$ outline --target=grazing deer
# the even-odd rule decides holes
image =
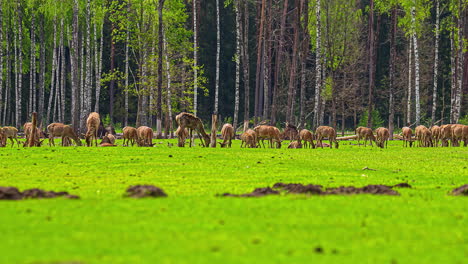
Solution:
[[[292,141],[297,139],[299,133],[298,132],[297,127],[293,125],[286,122],[286,126],[283,132],[282,134],[281,132],[281,140],[289,139],[292,143]]]
[[[316,130],[317,146],[320,142],[320,146],[323,148],[322,140],[325,138],[328,138],[330,142],[330,148],[332,148],[332,142],[336,143],[335,144],[335,148],[338,148],[339,146],[338,142],[336,139],[336,132],[334,128],[327,126],[319,126]]]
[[[111,133],[106,132],[105,136],[102,139],[100,145],[108,143],[112,145],[114,145],[115,141],[115,139],[114,135],[110,134]]]
[[[223,142],[221,144],[221,142],[219,143],[221,147],[221,148],[228,147],[230,148],[232,143],[232,139],[234,138],[234,129],[232,125],[228,123],[223,125],[221,132],[223,138]]]
[[[63,123],[53,123],[49,125],[48,124],[47,129],[49,137],[49,145],[51,146],[55,146],[54,139],[54,137],[61,137],[62,141],[62,146],[69,146],[70,144],[70,139],[74,140],[77,146],[81,146],[82,144],[80,140],[74,131],[73,128],[68,125],[64,125]]]
[[[306,129],[302,129],[299,133],[299,141],[300,139],[302,143],[304,148],[308,148],[307,147],[311,148],[315,148],[315,145],[313,141],[313,133],[310,131]]]
[[[14,146],[14,141],[16,141],[18,147],[20,144],[20,142],[19,142],[17,137],[18,131],[19,130],[14,127],[3,127],[2,129],[1,127],[1,132],[3,140],[2,145],[5,146],[6,146],[7,142],[6,142],[9,138],[12,144],[11,148],[12,147]]]
[[[153,130],[149,127],[145,126],[141,126],[137,128],[137,142],[138,146],[148,147],[152,147],[154,145],[152,142],[153,134]]]
[[[409,147],[412,147],[413,140],[412,139],[412,135],[413,133],[411,128],[407,127],[403,127],[402,130],[402,134],[404,142],[403,146],[406,147],[407,147],[409,141]]]
[[[465,125],[463,129],[463,133],[464,147],[467,147],[468,143],[468,125]]]
[[[261,142],[264,148],[265,148],[264,141],[265,139],[269,140],[270,144],[270,148],[273,148],[273,142],[277,143],[276,144],[276,148],[281,148],[280,132],[279,129],[273,126],[265,125],[260,125],[256,127],[255,126],[254,131],[255,131],[257,140],[261,140]],[[260,146],[260,142],[258,142],[258,146]]]
[[[372,142],[373,140],[376,144],[377,146],[377,142],[375,137],[371,128],[364,127],[360,127],[359,131],[359,135],[358,138],[360,139],[364,139],[364,145],[366,148],[366,144],[368,140],[370,144],[372,146],[373,146]],[[358,131],[358,129],[355,130]]]
[[[358,145],[360,145],[361,135],[361,130],[365,128],[366,127],[359,126],[361,127],[356,128],[355,132]]]
[[[124,146],[128,146],[129,143],[133,146],[136,141],[138,140],[137,133],[137,129],[133,127],[127,126],[123,128],[123,144]]]
[[[388,128],[380,127],[376,129],[376,144],[381,148],[388,147],[388,142],[390,135]]]
[[[185,143],[186,139],[187,138],[189,133],[187,129],[185,128],[183,129],[179,126],[176,131],[175,133],[178,138],[178,147],[185,147]]]
[[[431,135],[432,133],[432,138],[434,146],[437,147],[439,145],[439,141],[441,136],[441,128],[439,126],[435,125],[430,128]]]
[[[257,146],[257,139],[255,131],[251,129],[247,129],[244,133],[242,133],[240,137],[241,139],[241,148],[243,147],[256,148]]]
[[[450,140],[453,146],[452,134],[451,129],[453,125],[454,124],[448,124],[440,126],[441,130],[440,136],[441,142],[441,146],[444,147],[448,146],[449,145],[448,142]]]
[[[87,131],[85,135],[85,140],[88,147],[92,146],[92,142],[93,138],[95,143],[96,147],[98,144],[97,139],[98,141],[98,131],[100,123],[100,117],[98,113],[94,112],[93,112],[91,113],[90,113],[87,119],[86,126],[87,124]]]
[[[432,147],[433,143],[432,142],[432,135],[429,129],[423,125],[420,125],[415,128],[415,132],[416,140],[418,140],[418,146],[421,147]]]
[[[465,139],[464,136],[464,131],[465,125],[457,124],[455,125],[453,125],[451,130],[452,134],[452,146],[460,146],[460,141],[462,141]],[[466,139],[465,141],[465,146],[466,144]]]
[[[192,114],[184,112],[182,112],[176,116],[176,121],[181,128],[182,129],[183,129],[187,128],[189,132],[190,143],[190,147],[192,146],[193,142],[193,131],[194,129],[197,133],[202,143],[202,146],[207,147],[209,147],[211,141],[209,135],[207,135],[204,129],[203,124],[201,119]]]

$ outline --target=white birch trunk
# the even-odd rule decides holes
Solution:
[[[64,34],[65,36],[64,20],[62,17],[61,24],[61,30],[62,32],[60,41],[61,55],[61,69],[60,74],[61,72],[60,97],[60,107],[61,107],[60,111],[61,113],[59,121],[63,123],[65,122],[65,99],[66,93],[65,95],[66,87],[66,70],[65,55]]]
[[[92,100],[91,96],[92,82],[92,74],[91,51],[91,42],[90,44],[91,36],[91,21],[90,0],[88,0],[86,8],[86,75],[84,89],[84,110],[82,111],[87,117],[91,111],[91,106]]]
[[[45,20],[43,16],[41,16],[41,23],[40,30],[41,28],[40,37],[40,57],[39,59],[40,63],[39,86],[38,111],[38,115],[41,125],[44,124],[44,111],[45,89],[45,82],[46,60],[45,49],[46,43],[45,39],[44,20]]]
[[[416,125],[420,125],[421,118],[420,101],[420,85],[419,64],[419,59],[418,42],[417,37],[416,30],[413,28],[412,36],[414,44],[414,48],[415,70],[415,103]],[[415,10],[413,6],[412,11],[412,20],[413,26],[414,28],[415,22],[415,13],[414,15]]]
[[[235,91],[235,107],[234,112],[233,123],[234,133],[236,133],[238,121],[239,107],[239,101],[240,71],[240,59],[241,53],[240,49],[241,47],[240,18],[240,0],[236,0],[235,4],[236,22],[236,53],[235,58],[236,68]]]
[[[54,71],[55,77],[55,91],[53,108],[52,117],[53,122],[59,122],[60,111],[59,102],[58,98],[60,97],[59,92],[60,94],[60,85],[59,72],[61,52],[60,45],[57,48],[57,52],[55,72]]]
[[[99,112],[99,100],[100,86],[99,65],[99,47],[97,39],[97,30],[96,23],[93,23],[93,27],[94,31],[93,33],[94,41],[94,59],[95,85],[95,99],[94,112]]]
[[[433,92],[432,101],[433,99],[431,118],[431,123],[434,124],[437,105],[437,99],[438,81],[437,83],[438,75],[438,59],[439,39],[440,31],[439,33],[440,15],[440,11],[439,0],[436,0],[436,19],[435,36],[435,40],[434,61],[434,66],[433,87]]]
[[[54,90],[55,84],[55,78],[56,64],[57,58],[56,60],[57,55],[56,48],[57,42],[56,44],[57,25],[56,18],[54,18],[54,22],[53,29],[54,27],[53,40],[54,43],[53,48],[52,64],[51,81],[51,86],[49,96],[48,105],[45,123],[48,123],[50,120],[50,116],[52,109],[52,101],[54,94],[55,88]]]
[[[316,76],[315,91],[314,116],[314,121],[315,127],[318,127],[320,123],[319,119],[320,119],[319,111],[320,101],[320,96],[322,80],[321,76],[322,72],[321,65],[321,25],[320,4],[320,0],[317,0],[316,3],[316,70],[315,68]]]
[[[412,38],[410,38],[409,43],[408,62],[408,81],[407,100],[407,121],[406,119],[407,124],[410,124],[411,122],[411,107],[412,87],[412,62],[413,46],[413,42]]]
[[[451,33],[450,43],[451,49],[450,55],[451,57],[451,102],[450,107],[451,105],[450,118],[450,123],[454,123],[455,100],[456,86],[456,67],[455,60],[456,54],[454,41],[455,35],[453,31]]]
[[[3,0],[0,0],[0,120],[2,117],[2,107],[1,107],[3,103],[3,82],[4,78],[3,71],[3,59],[4,55],[3,50],[4,50],[3,43],[3,4]],[[5,59],[8,60],[8,57]]]
[[[166,102],[168,109],[168,118],[170,135],[166,135],[171,138],[172,138],[173,127],[172,114],[172,97],[171,84],[171,80],[170,63],[168,54],[166,37],[165,32],[164,30],[163,32],[163,45],[164,53],[166,64],[166,69],[167,89],[167,95]]]
[[[124,98],[125,111],[124,126],[128,126],[128,121],[129,101],[128,93],[129,85],[129,50],[130,32],[128,28],[129,28],[129,19],[127,16],[127,30],[126,34],[125,55],[125,100]],[[129,13],[130,5],[128,3],[127,10],[128,15]],[[97,83],[96,86],[96,96],[98,96],[98,92]],[[96,105],[98,106],[98,97],[96,97]],[[95,112],[96,110],[98,107],[96,107]],[[102,40],[102,35],[101,38]]]
[[[36,53],[35,46],[35,16],[33,8],[31,11],[31,17],[30,38],[30,86],[29,90],[28,111],[28,117],[32,115],[30,114],[36,110],[34,110],[35,98],[35,57]]]
[[[16,111],[16,121],[16,128],[20,128],[22,124],[22,120],[21,116],[22,112],[22,79],[23,61],[22,46],[23,38],[22,33],[23,35],[22,19],[21,2],[22,1],[18,0],[17,4],[18,10],[17,9],[18,21],[18,69],[17,73],[18,79],[17,86],[16,103],[15,101]]]
[[[6,63],[6,73],[5,88],[5,92],[3,110],[2,124],[6,124],[7,122],[7,116],[9,111],[7,111],[9,105],[9,101],[11,82],[11,74],[10,45],[10,40],[8,32],[6,32],[5,34],[6,50],[5,48],[6,56],[5,55]]]
[[[219,0],[216,0],[216,13],[217,33],[217,39],[216,60],[216,72],[215,91],[214,114],[218,115],[218,107],[219,87],[219,78],[220,58],[220,17],[219,4]]]
[[[459,0],[458,7],[459,5],[458,16],[458,22],[457,29],[458,33],[457,60],[456,66],[457,68],[456,72],[457,80],[455,96],[454,108],[454,112],[453,123],[458,123],[459,121],[461,110],[462,93],[463,67],[463,52],[464,46],[463,35],[462,8],[462,4]]]
[[[198,49],[198,43],[197,38],[198,40],[197,23],[197,0],[193,0],[193,17],[194,37],[194,63],[193,67],[194,73],[194,90],[193,107],[193,111],[194,115],[197,115],[197,99],[198,79],[198,53],[197,55]]]
[[[71,68],[72,102],[71,107],[73,128],[77,133],[80,129],[80,124],[79,120],[80,116],[79,114],[80,108],[80,87],[78,73],[79,62],[78,55],[78,45],[79,19],[78,0],[74,0],[73,7],[72,32],[72,38],[70,41],[70,62]]]

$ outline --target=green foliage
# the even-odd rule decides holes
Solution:
[[[466,197],[455,197],[448,194],[451,190],[468,182],[468,172],[465,168],[466,148],[402,148],[402,141],[390,141],[388,149],[355,146],[356,142],[343,142],[338,149],[241,149],[239,140],[234,140],[232,149],[190,148],[167,147],[167,141],[177,145],[177,140],[157,140],[157,148],[122,147],[111,148],[81,147],[1,148],[0,186],[14,186],[22,190],[33,188],[67,192],[80,196],[81,200],[49,199],[17,201],[0,201],[0,231],[3,243],[0,263],[48,263],[71,262],[95,264],[104,263],[308,263],[312,261],[321,263],[422,263],[463,263],[466,259],[466,230],[468,215]],[[342,195],[330,196],[286,195],[251,198],[217,197],[216,194],[250,192],[259,187],[271,186],[277,182],[312,184],[319,184],[325,187],[352,186],[360,187],[371,184],[392,185],[407,181],[413,189],[397,188],[401,196],[369,195]],[[164,189],[169,197],[152,199],[135,199],[122,197],[129,185],[152,184]],[[364,166],[378,171],[361,170]]]
[[[460,118],[458,123],[461,124],[468,125],[468,114]]]
[[[383,127],[385,122],[381,117],[378,111],[374,109],[372,112],[372,122],[373,126],[372,129],[375,129],[379,127]],[[367,123],[368,113],[366,110],[362,115],[359,121],[358,126],[360,126],[367,127]]]

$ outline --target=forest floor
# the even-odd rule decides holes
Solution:
[[[77,200],[61,198],[33,200],[0,201],[0,263],[259,263],[464,263],[468,257],[468,197],[449,195],[452,189],[468,183],[468,148],[403,148],[401,141],[390,142],[388,149],[354,146],[355,142],[343,142],[338,149],[287,149],[285,144],[282,149],[241,149],[239,140],[235,141],[232,149],[188,148],[168,147],[166,140],[155,140],[158,144],[152,148],[125,147],[105,148],[68,147],[14,148],[0,148],[0,186],[14,186],[21,190],[32,188],[67,192],[82,197]],[[354,195],[309,195],[285,194],[256,197],[221,197],[216,195],[228,192],[238,194],[250,192],[259,187],[273,186],[277,182],[289,183],[318,184],[327,187],[350,186],[362,187],[371,184],[393,185],[404,182],[410,184],[413,188],[394,188],[400,196],[362,194]],[[169,197],[136,199],[124,197],[126,187],[138,184],[153,184],[163,189]]]

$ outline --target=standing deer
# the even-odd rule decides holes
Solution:
[[[185,147],[185,142],[188,135],[189,134],[187,129],[185,128],[183,129],[179,126],[176,131],[175,133],[178,138],[178,147]]]
[[[153,130],[149,127],[145,126],[141,126],[137,128],[137,142],[138,146],[151,147],[153,146],[152,140],[153,136]]]
[[[256,148],[257,146],[257,139],[255,131],[251,129],[247,129],[244,133],[242,133],[240,137],[242,142],[241,143],[241,148],[243,147]]]
[[[189,132],[190,142],[190,147],[192,146],[193,142],[193,131],[194,129],[197,133],[203,146],[205,147],[209,147],[211,141],[209,135],[207,135],[204,129],[203,124],[201,119],[192,114],[184,112],[182,112],[176,116],[176,121],[181,128],[182,129],[183,129],[187,128]]]
[[[416,141],[417,139],[418,141],[418,146],[421,147],[432,147],[433,143],[432,142],[432,135],[429,129],[423,125],[420,125],[415,128]]]
[[[322,140],[325,138],[328,138],[330,142],[330,148],[332,148],[332,142],[336,143],[335,144],[335,148],[338,148],[339,146],[338,142],[336,139],[336,132],[334,128],[327,126],[319,126],[316,130],[317,145],[322,147],[323,148]]]
[[[68,146],[69,144],[69,140],[70,138],[74,140],[77,145],[77,146],[81,146],[82,144],[80,140],[74,131],[73,128],[68,125],[64,125],[63,123],[53,123],[49,125],[48,124],[47,129],[49,137],[49,145],[51,146],[55,146],[54,139],[54,137],[61,137],[62,139],[62,146]]]
[[[281,135],[281,140],[289,139],[290,141],[291,142],[297,139],[299,133],[298,132],[297,127],[287,122],[286,125],[286,126],[282,134]]]
[[[383,127],[380,127],[376,129],[376,141],[377,145],[381,148],[388,147],[388,140],[390,136],[389,130],[388,129]]]
[[[412,139],[412,135],[413,133],[411,128],[407,127],[403,127],[402,130],[402,134],[404,142],[403,146],[406,147],[408,146],[408,141],[409,143],[409,147],[412,147],[412,143],[413,143]]]
[[[372,147],[373,146],[372,142],[373,140],[376,144],[377,146],[377,142],[375,137],[371,128],[364,127],[360,127],[360,130],[357,129],[355,130],[359,132],[358,137],[360,139],[364,139],[364,145],[366,148],[366,144],[368,140]]]
[[[439,144],[439,142],[441,135],[441,128],[439,126],[435,125],[430,128],[430,129],[432,136],[433,143],[436,148]]]
[[[221,148],[228,147],[230,148],[232,144],[232,140],[234,137],[234,129],[232,125],[228,123],[223,125],[221,132],[223,138],[223,142],[221,144],[221,142],[219,143],[221,147]]]
[[[137,129],[133,127],[127,126],[123,128],[123,145],[126,146],[130,143],[133,146],[136,141],[138,140],[137,133]]]
[[[268,139],[270,144],[270,148],[273,148],[273,142],[277,143],[276,144],[276,148],[281,148],[281,144],[280,133],[279,129],[273,126],[265,125],[260,125],[256,127],[255,126],[254,131],[255,131],[257,140],[261,140],[261,142],[264,148],[265,148],[264,141],[262,140]],[[259,147],[260,146],[260,142],[258,142]]]
[[[304,148],[310,147],[311,148],[315,148],[315,145],[313,141],[313,133],[310,131],[306,129],[302,129],[299,133],[299,139],[300,139],[302,143]]]
[[[361,135],[361,130],[365,128],[366,127],[359,126],[361,127],[356,128],[355,132],[358,145],[360,145]]]
[[[17,137],[18,129],[17,129],[14,127],[3,127],[2,129],[1,127],[1,132],[3,140],[2,145],[5,146],[6,146],[7,142],[6,142],[9,138],[12,144],[11,148],[12,147],[14,146],[14,139],[19,147],[20,143]]]
[[[98,113],[94,112],[90,113],[87,119],[86,126],[87,124],[87,131],[85,135],[85,140],[88,147],[93,145],[91,144],[93,144],[92,140],[94,139],[95,145],[98,146],[98,131],[100,123],[100,117]]]

